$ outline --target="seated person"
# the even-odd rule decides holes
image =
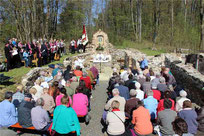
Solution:
[[[164,77],[160,77],[160,81],[159,79],[160,83],[158,85],[157,83],[157,88],[161,93],[161,98],[163,98],[163,94],[167,89],[166,81]]]
[[[43,93],[43,87],[41,87],[41,83],[42,81],[43,80],[39,79],[35,81],[35,85],[32,87],[36,89],[36,93],[34,99],[35,97],[35,101],[36,100],[41,97],[41,96]]]
[[[52,75],[53,79],[57,74],[59,70],[60,72],[59,66],[57,65],[55,65],[55,69],[52,70]]]
[[[52,130],[55,130],[57,134],[59,134],[63,135],[68,134],[73,131],[76,131],[77,136],[80,136],[80,126],[78,118],[76,113],[73,109],[72,107],[67,107],[68,103],[69,102],[68,97],[64,96],[63,98],[62,96],[61,103],[62,105],[57,106],[54,111],[53,120]]]
[[[44,109],[50,113],[50,114],[53,113],[55,105],[55,103],[53,97],[48,94],[48,88],[44,88],[43,91],[44,92],[41,97],[42,99],[43,97],[44,102],[43,109]]]
[[[143,105],[141,101],[139,101],[137,107],[136,106],[136,110],[133,111],[132,119],[132,123],[134,126],[134,131],[135,131],[137,135],[148,135],[152,133],[153,129],[153,127],[151,121],[151,117],[149,112],[145,107],[144,109]]]
[[[183,102],[183,110],[181,110],[178,114],[178,116],[185,120],[188,126],[188,133],[195,135],[197,133],[198,123],[196,119],[197,119],[197,114],[193,108],[192,110],[192,105],[191,101],[187,100]]]
[[[198,130],[202,132],[204,132],[204,107],[203,107],[199,109],[198,114],[198,119],[197,117],[198,125]]]
[[[112,90],[113,98],[110,99],[105,106],[105,110],[107,110],[111,111],[112,109],[111,110],[111,105],[114,100],[117,100],[120,104],[119,109],[121,110],[119,111],[124,111],[126,102],[125,98],[120,96],[119,94],[119,90],[116,88]]]
[[[166,108],[162,111],[158,113],[157,124],[161,125],[160,126],[160,131],[162,135],[173,135],[174,133],[172,126],[172,122],[174,121],[177,116],[177,113],[175,111],[171,110],[172,104],[171,100],[167,99],[165,99],[164,102],[164,108]]]
[[[130,96],[128,87],[124,86],[124,84],[123,80],[120,80],[119,82],[119,86],[115,87],[119,90],[120,94],[119,93],[120,96],[125,98],[125,100],[128,100]]]
[[[147,94],[147,99],[146,97],[143,101],[144,105],[145,108],[149,110],[151,116],[151,120],[154,121],[155,120],[157,116],[156,111],[157,113],[157,108],[158,104],[157,100],[154,98],[153,97],[153,92],[152,91],[148,91]]]
[[[73,95],[73,106],[72,106],[75,111],[77,115],[84,116],[86,116],[88,113],[88,106],[89,102],[88,101],[88,97],[84,94],[83,94],[81,89],[79,89],[77,93]]]
[[[13,94],[12,99],[12,103],[16,106],[14,107],[18,107],[20,103],[24,100],[23,87],[22,85],[18,85],[17,88],[16,93]]]
[[[78,77],[81,77],[83,73],[82,72],[80,69],[80,66],[77,66],[75,71],[74,69],[74,75]]]
[[[27,68],[30,64],[30,57],[28,56],[30,56],[28,52],[25,50],[23,52],[23,60],[25,61],[25,65]]]
[[[71,82],[70,81],[66,81],[65,86],[65,90],[66,88],[67,93],[69,96],[73,96],[74,93],[75,95],[75,88],[74,90],[71,86]]]
[[[125,120],[125,115],[124,111],[120,111],[119,108],[120,103],[118,101],[114,100],[111,105],[111,107],[112,111],[109,111],[107,114],[106,122],[108,126],[107,128],[107,132],[109,136],[115,135],[118,136],[123,134],[124,132],[125,134],[125,128],[124,124]]]
[[[136,90],[137,94],[136,98],[137,98],[141,100],[145,99],[144,98],[144,92],[139,88],[141,88],[141,84],[138,82],[136,82],[135,85]]]
[[[134,109],[136,109],[138,101],[141,101],[137,98],[136,97],[137,94],[136,90],[132,89],[130,91],[130,99],[126,101],[125,108],[125,112],[127,117],[130,118],[132,117],[132,113]]]
[[[66,81],[70,80],[72,76],[71,77],[70,70],[71,72],[71,67],[72,66],[68,65],[66,70],[65,70],[63,74],[65,81]]]
[[[91,82],[91,80],[89,76],[88,76],[86,72],[83,72],[83,74],[80,78],[80,82],[81,80],[85,81],[86,86],[90,91],[92,89]]]
[[[30,93],[25,93],[25,96],[24,101],[21,102],[18,108],[18,121],[21,126],[25,128],[32,127],[33,125],[32,126],[31,114],[31,110],[34,106],[35,105],[31,102],[32,96]]]
[[[67,96],[66,89],[65,88],[61,88],[60,90],[60,94],[56,97],[55,103],[56,101],[56,106],[62,105],[61,104],[61,99],[64,95],[65,96],[69,98],[69,102],[67,106],[70,107],[68,106],[72,106],[72,100],[70,96],[68,94]]]
[[[191,100],[187,98],[187,92],[183,90],[182,89],[179,93],[180,97],[177,101],[176,104],[176,108],[175,108],[177,112],[181,111],[183,108],[183,103],[185,100],[189,100],[189,101]]]
[[[59,96],[59,91],[60,93],[59,88],[59,82],[58,81],[54,81],[52,85],[49,89],[48,94],[53,97],[54,101],[56,98],[58,94]]]
[[[31,113],[31,115],[32,123],[35,128],[36,129],[38,130],[47,132],[48,128],[49,128],[51,123],[50,120],[49,116],[46,110],[43,109],[44,104],[44,100],[42,98],[38,98],[40,99],[37,99],[36,103],[36,107],[32,108]]]
[[[14,104],[11,103],[12,97],[12,92],[6,92],[5,95],[5,101],[4,99],[1,103],[0,101],[0,128],[3,127],[8,127],[17,123],[18,121],[16,108],[15,108]]]
[[[142,89],[146,94],[147,92],[147,91],[151,90],[151,85],[150,81],[151,79],[148,75],[146,78],[146,83],[145,81],[142,85]]]
[[[175,103],[174,100],[173,100],[169,97],[171,97],[171,92],[167,90],[167,91],[164,92],[164,99],[162,99],[160,100],[157,108],[157,112],[159,112],[165,109],[164,106],[164,100],[167,99],[171,101],[172,103],[172,105],[171,110],[175,110],[174,107]]]
[[[172,126],[175,133],[173,136],[195,136],[192,134],[188,133],[188,126],[185,120],[181,118],[177,118],[173,121],[175,122],[172,122]]]

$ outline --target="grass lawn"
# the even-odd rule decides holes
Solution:
[[[32,69],[34,68],[27,68],[23,66],[22,67],[13,69],[8,72],[0,72],[2,73],[6,76],[12,77],[12,78],[9,83],[10,84],[6,84],[0,85],[0,99],[1,101],[4,96],[4,92],[7,91],[12,91],[12,92],[16,90],[17,85],[21,83],[22,79],[22,77],[26,74]],[[52,64],[63,63],[63,61],[66,57],[70,56],[70,57],[75,55],[77,54],[70,54],[66,55],[63,55],[65,56],[61,57],[59,61],[55,61],[51,63],[49,63]],[[43,67],[47,67],[49,64],[48,65],[43,66]]]
[[[121,44],[115,46],[115,47],[120,49],[133,48],[137,49],[142,52],[148,55],[149,56],[159,55],[159,54],[167,52],[162,48],[160,47],[162,46],[158,47],[157,46],[157,50],[153,50],[151,49],[152,47],[152,43],[147,41],[143,41],[142,43],[139,43],[128,40],[124,40]]]

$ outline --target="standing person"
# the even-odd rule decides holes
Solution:
[[[178,116],[185,120],[188,126],[188,133],[190,133],[194,135],[197,133],[198,124],[196,118],[197,120],[197,114],[193,108],[192,110],[192,105],[191,101],[187,100],[183,102],[183,110],[181,110],[178,114]]]
[[[82,43],[82,39],[80,37],[77,42],[77,51],[78,53],[82,51],[81,50],[83,47]]]
[[[67,97],[65,95],[63,98],[62,96],[61,103],[62,105],[57,106],[54,111],[53,120],[52,130],[54,130],[59,134],[63,135],[68,134],[73,131],[76,131],[76,135],[79,136],[80,136],[80,126],[78,118],[76,113],[73,109],[72,107],[67,107],[67,105],[69,101]]]
[[[40,99],[37,99],[36,103],[36,107],[32,108],[31,113],[31,115],[32,123],[36,130],[42,131],[47,133],[47,131],[50,126],[51,122],[48,114],[46,110],[43,109],[44,104],[44,100],[42,98],[38,98]]]
[[[71,49],[71,53],[74,54],[75,54],[75,45],[76,43],[74,39],[72,39],[71,43],[70,41]]]
[[[41,45],[39,42],[37,45],[37,53],[38,63],[38,67],[41,67],[42,65],[42,58]]]
[[[48,50],[45,44],[45,43],[44,41],[41,47],[42,59],[42,65],[46,65],[47,64],[48,56]]]
[[[11,68],[11,48],[8,42],[5,44],[5,46],[4,51],[6,59],[7,59],[7,70],[8,72]]]
[[[166,108],[162,111],[158,113],[157,123],[160,125],[160,131],[162,134],[163,135],[173,135],[174,133],[172,125],[172,123],[175,119],[177,117],[177,113],[175,111],[171,110],[172,104],[172,103],[169,99],[165,99],[164,102],[164,108]]]
[[[143,70],[145,70],[145,67],[148,66],[148,62],[146,58],[145,58],[143,55],[142,60],[140,63],[140,68]]]
[[[5,100],[1,102],[0,103],[0,128],[3,127],[8,127],[17,123],[18,121],[17,116],[17,112],[15,107],[14,104],[11,103],[12,97],[12,92],[6,92],[5,95]]]
[[[32,96],[30,93],[26,93],[25,96],[24,101],[21,102],[18,108],[18,121],[21,126],[25,128],[27,128],[33,126],[32,124],[31,115],[31,110],[34,106],[35,105],[31,102]]]

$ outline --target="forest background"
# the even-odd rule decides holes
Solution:
[[[110,42],[117,48],[128,48],[126,47],[136,48],[144,52],[148,52],[152,49],[158,52],[170,52],[176,49],[181,48],[191,49],[192,52],[198,52],[204,50],[204,0],[0,0],[0,42],[1,54],[3,54],[3,49],[5,41],[9,38],[15,37],[19,40],[24,42],[31,41],[38,38],[55,39],[65,39],[68,44],[71,39],[78,39],[82,34],[82,29],[83,25],[85,23],[89,38],[89,41],[91,41],[93,33],[100,29],[108,34]]]

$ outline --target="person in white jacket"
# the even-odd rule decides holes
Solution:
[[[181,90],[179,94],[180,94],[180,98],[177,100],[175,109],[176,109],[177,112],[181,111],[183,108],[183,102],[187,100],[191,101],[189,100],[191,99],[186,98],[187,94],[187,92],[183,90]]]

